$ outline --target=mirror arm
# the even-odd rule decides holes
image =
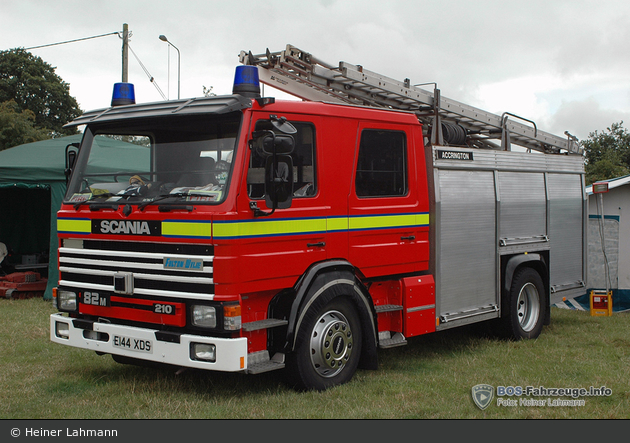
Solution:
[[[272,211],[268,212],[261,210],[258,206],[256,201],[251,201],[249,205],[254,214],[254,217],[259,217],[268,216],[272,215],[275,212],[276,208],[274,204]]]

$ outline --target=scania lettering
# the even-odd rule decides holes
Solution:
[[[151,233],[147,222],[130,221],[102,220],[100,224],[100,229],[101,233],[106,234],[110,233],[113,234],[136,234],[140,235],[145,234],[150,235]]]
[[[68,191],[57,218],[59,279],[55,299],[59,312],[50,316],[52,342],[112,355],[117,362],[157,362],[172,366],[256,374],[282,368],[295,388],[321,390],[350,381],[358,368],[377,369],[380,349],[405,345],[416,337],[478,322],[490,322],[498,334],[519,340],[536,338],[550,321],[550,306],[563,298],[583,293],[585,285],[585,228],[584,157],[575,137],[547,134],[530,121],[507,112],[499,116],[446,98],[436,86],[430,91],[345,62],[333,66],[289,44],[284,51],[258,53],[241,51],[232,94],[135,105],[131,87],[117,85],[111,107],[85,113],[69,125],[84,127],[80,146],[67,146]],[[260,81],[302,99],[282,101],[260,96]],[[100,160],[108,156],[119,160],[115,168]]]

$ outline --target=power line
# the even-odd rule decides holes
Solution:
[[[104,34],[88,37],[82,38],[66,41],[55,43],[25,48],[23,49],[28,50],[59,45],[76,42],[86,40],[98,38],[102,37],[116,34],[116,35],[120,34],[118,30],[117,32],[115,32]]]
[[[138,62],[145,73],[148,77],[150,81],[156,88],[164,100],[167,100],[166,96],[163,93],[161,89],[158,85],[154,78],[140,60],[129,44],[128,43],[128,47]]]
[[[98,38],[111,35],[117,35],[122,39],[121,31],[116,31],[118,32],[113,32],[94,36],[76,39],[55,43],[25,48],[23,49],[28,50],[47,47],[65,44],[92,39]],[[149,78],[150,82],[153,83],[157,90],[164,100],[168,100],[164,94],[153,77],[144,65],[128,43],[127,42],[127,46],[134,56],[143,70]],[[131,32],[129,36],[131,36]]]

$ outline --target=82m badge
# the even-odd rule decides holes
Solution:
[[[81,302],[88,305],[104,307],[110,307],[110,299],[108,295],[100,294],[97,292],[91,292],[85,291],[81,298]]]

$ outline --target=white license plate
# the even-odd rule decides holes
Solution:
[[[153,353],[153,344],[151,340],[122,336],[114,335],[112,341],[112,345],[115,347],[138,352],[149,353]]]

